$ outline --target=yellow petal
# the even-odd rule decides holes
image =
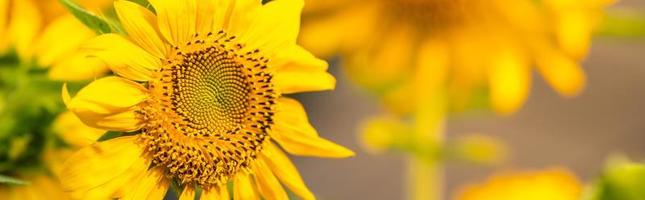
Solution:
[[[151,54],[159,58],[165,57],[166,51],[166,44],[162,41],[156,28],[156,17],[151,11],[133,2],[124,0],[119,0],[114,2],[114,7],[123,27],[133,41]]]
[[[585,74],[580,65],[573,59],[565,56],[558,52],[546,50],[542,50],[539,54],[539,56],[536,60],[539,72],[552,87],[561,95],[569,97],[577,95],[584,87],[586,80]]]
[[[587,53],[590,46],[593,28],[595,21],[592,16],[588,15],[586,11],[569,9],[564,13],[562,14],[556,24],[556,35],[559,43],[565,52],[567,52],[575,58],[583,58]]]
[[[69,110],[75,113],[85,123],[93,127],[111,130],[129,131],[138,129],[140,125],[135,113],[135,106],[147,98],[146,89],[137,83],[122,78],[111,76],[94,81],[84,88],[80,90],[76,96],[68,101],[67,106]]]
[[[33,176],[24,178],[29,182],[29,185],[21,186],[7,187],[5,184],[3,188],[7,188],[10,189],[9,194],[0,194],[4,199],[13,200],[30,200],[53,199],[64,199],[69,198],[60,187],[57,180],[52,177],[44,175]]]
[[[123,199],[130,200],[141,200],[139,199],[156,200],[163,199],[170,185],[170,181],[164,177],[163,171],[160,167],[148,169],[147,173],[134,183],[128,183],[132,186],[129,191],[124,194]]]
[[[195,34],[195,25],[197,9],[195,0],[184,0],[180,1],[172,0],[150,0],[151,5],[154,7],[157,15],[157,21],[160,32],[171,44],[177,46],[186,42]]]
[[[296,70],[282,71],[274,75],[274,81],[275,87],[279,89],[281,93],[287,94],[318,91],[333,90],[335,87],[336,81],[334,77],[330,74],[324,71],[314,71],[303,69],[298,69]]]
[[[65,57],[70,55],[79,48],[81,44],[95,35],[92,31],[87,28],[71,14],[68,14],[57,18],[49,24],[47,26],[40,37],[36,42],[34,47],[35,51],[35,55],[39,65],[42,66],[47,67],[64,58]]]
[[[443,41],[439,39],[429,39],[423,42],[419,50],[417,58],[417,79],[421,79],[423,85],[425,89],[436,90],[442,89],[448,76],[450,63],[450,51],[447,44]]]
[[[270,61],[270,65],[274,67],[279,71],[303,70],[302,69],[317,71],[327,71],[328,65],[326,61],[317,58],[307,50],[298,45],[291,45],[283,50],[278,52],[274,58]]]
[[[281,200],[287,200],[288,197],[284,189],[273,174],[268,167],[264,162],[265,161],[258,159],[253,164],[253,170],[255,173],[255,179],[258,189],[260,193],[264,199]]]
[[[240,35],[240,40],[244,42],[252,48],[258,48],[266,53],[270,55],[275,51],[296,44],[299,28],[301,11],[304,4],[304,0],[275,0],[269,2],[262,6],[255,17],[250,21],[251,25],[245,30],[233,30],[233,33]],[[242,10],[242,12],[248,12],[243,10]]]
[[[212,13],[211,12],[212,17],[211,32],[216,33],[222,30],[228,31],[228,28],[225,28],[225,26],[228,26],[233,9],[235,5],[239,5],[241,3],[248,2],[245,0],[215,0],[214,3],[214,9]],[[198,12],[203,11],[204,8],[198,8]],[[201,18],[198,24],[203,24]],[[212,2],[213,0],[207,0]],[[199,18],[199,13],[198,16]]]
[[[143,148],[135,143],[137,136],[125,136],[94,144],[84,148],[72,155],[65,163],[61,175],[63,188],[70,193],[73,198],[82,199],[100,199],[117,198],[122,196],[123,191],[130,187],[129,183],[139,176],[144,174],[148,166],[149,162],[142,158]]]
[[[109,71],[109,69],[105,63],[99,59],[95,57],[90,57],[84,53],[79,52],[63,59],[59,62],[56,62],[48,71],[48,75],[50,79],[57,80],[74,81],[87,80],[91,80],[101,76]]]
[[[285,185],[293,192],[301,198],[307,200],[311,199],[315,199],[315,197],[307,187],[301,177],[297,169],[291,162],[287,156],[276,146],[272,143],[270,141],[262,152],[261,157],[264,160],[275,176],[277,176],[281,182]]]
[[[376,5],[380,5],[380,2],[373,3],[362,1],[359,4],[357,0],[353,5],[341,9],[327,17],[322,17],[317,15],[307,16],[306,13],[303,19],[303,26],[301,31],[299,43],[316,54],[325,58],[329,58],[340,51],[344,52],[355,49],[358,47],[365,47],[369,41],[373,39],[376,32],[376,25],[378,25],[379,14],[381,9]],[[313,1],[307,1],[306,7]]]
[[[214,13],[215,13],[217,9],[223,9],[226,7],[216,7],[217,2],[215,1],[217,0],[200,0],[200,2],[195,6],[197,6],[196,17],[196,32],[202,34],[207,33],[212,31],[214,18]]]
[[[213,31],[216,32],[222,30],[228,33],[240,37],[245,34],[253,22],[253,20],[262,6],[260,1],[250,0],[221,0],[223,1],[218,1],[220,5],[219,10],[215,15],[215,21],[213,25]]]
[[[6,32],[7,28],[6,26],[8,22],[8,20],[9,14],[8,16],[9,10],[9,0],[0,0],[0,44],[4,43],[7,37]],[[3,52],[3,46],[0,46],[0,52]]]
[[[189,185],[185,187],[184,188],[179,198],[179,200],[194,200],[195,198],[196,192],[194,187],[190,185]]]
[[[40,194],[42,199],[52,198],[56,198],[60,199],[65,198],[68,196],[62,188],[58,180],[53,177],[52,177],[45,175],[41,175],[31,182],[32,185],[27,187],[31,187],[31,188],[36,191],[33,191]]]
[[[354,154],[351,150],[319,137],[315,129],[310,125],[303,107],[295,100],[284,97],[278,99],[276,115],[274,119],[276,123],[272,132],[271,131],[271,136],[288,152],[295,155],[339,158],[353,156]]]
[[[96,56],[105,62],[114,73],[133,80],[144,81],[150,80],[155,77],[154,72],[161,67],[161,59],[154,56],[129,41],[121,36],[116,34],[111,33],[109,34],[104,34],[91,39],[85,46],[89,53]]]
[[[437,102],[437,99],[444,99],[436,96],[445,90],[446,81],[449,73],[451,61],[451,52],[444,38],[436,36],[425,38],[419,45],[415,61],[416,63],[414,68],[401,68],[400,70],[408,72],[399,73],[399,78],[395,79],[387,78],[390,80],[379,78],[369,78],[366,80],[376,80],[376,84],[372,86],[381,87],[376,92],[382,92],[383,98],[383,102],[390,111],[398,115],[403,115],[415,112],[422,108],[426,109],[431,105],[427,102]],[[378,76],[387,76],[388,72]],[[369,70],[369,68],[363,67],[363,70]]]
[[[259,199],[256,192],[253,187],[251,180],[248,174],[244,173],[245,172],[240,172],[235,176],[234,181],[234,193],[233,191],[234,198],[232,199],[239,200],[237,199],[244,200],[254,200]]]
[[[229,194],[227,188],[213,187],[212,188],[206,189],[204,189],[201,195],[200,199],[203,200],[230,200]]]
[[[64,112],[57,117],[53,123],[53,130],[67,143],[73,146],[77,147],[81,147],[86,146],[97,141],[105,132],[105,130],[98,129],[90,127],[86,125],[75,115],[71,112]]]
[[[10,41],[14,44],[19,57],[26,59],[31,56],[33,50],[31,45],[42,25],[42,21],[36,5],[32,0],[11,1],[12,6],[11,15],[8,29]]]
[[[64,166],[64,161],[65,163],[66,159],[70,157],[80,146],[77,148],[67,148],[63,149],[59,148],[55,149],[47,149],[42,158],[44,165],[47,166],[48,170],[51,171],[55,178],[56,177],[60,177],[61,174],[60,174]]]
[[[530,88],[531,76],[528,62],[524,54],[516,49],[507,48],[501,50],[495,58],[492,58],[492,65],[489,74],[489,78],[491,93],[491,100],[493,107],[498,113],[505,114],[511,114],[521,107],[527,99]]]
[[[402,80],[409,78],[410,72],[414,65],[414,61],[416,50],[415,29],[404,23],[397,23],[397,25],[387,28],[391,29],[385,34],[388,36],[381,39],[368,50],[358,51],[345,59],[345,65],[344,69],[347,75],[351,80],[356,82],[361,86],[377,91],[391,86],[398,83]]]

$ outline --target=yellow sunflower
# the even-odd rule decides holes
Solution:
[[[554,169],[539,171],[515,172],[494,175],[484,182],[467,186],[461,189],[459,193],[454,199],[457,200],[545,200],[576,200],[580,199],[582,192],[582,185],[572,173],[563,169]]]
[[[120,198],[139,198],[162,199],[173,180],[177,182],[182,190],[180,199],[193,199],[201,189],[201,199],[229,199],[227,184],[232,181],[233,199],[288,199],[282,184],[304,199],[315,199],[282,149],[294,155],[338,158],[352,156],[353,152],[318,136],[316,131],[309,123],[304,108],[295,100],[282,95],[292,93],[334,89],[335,79],[326,72],[327,64],[296,44],[303,0],[275,0],[265,4],[255,0],[150,0],[153,11],[132,2],[120,0],[113,3],[120,21],[128,35],[106,34],[98,36],[86,44],[86,49],[107,63],[116,75],[95,80],[72,97],[64,95],[68,108],[88,125],[107,130],[126,132],[122,136],[98,142],[80,150],[68,159],[62,172],[64,188],[76,198],[91,199]]]
[[[35,59],[35,65],[45,68],[49,68],[49,77],[54,80],[83,80],[97,77],[107,71],[105,64],[95,59],[89,58],[76,50],[81,44],[95,35],[93,31],[87,28],[70,14],[65,12],[62,6],[56,0],[0,0],[0,37],[0,54],[6,54],[10,50],[15,50],[22,63],[28,63]],[[102,8],[108,0],[92,1],[83,1],[91,11]]]
[[[92,78],[100,75],[107,70],[105,64],[76,52],[81,43],[93,37],[94,33],[69,14],[65,13],[63,7],[55,0],[0,0],[0,172],[2,176],[15,178],[25,183],[13,184],[0,183],[0,199],[67,199],[58,181],[57,175],[65,158],[71,150],[98,138],[105,131],[92,128],[85,125],[71,113],[63,113],[65,109],[60,97],[61,80],[74,81]],[[99,1],[80,1],[91,10],[103,8],[105,0]]]
[[[414,104],[410,102],[416,86],[431,89],[436,86],[419,85],[412,77],[419,73],[431,73],[435,82],[448,93],[455,107],[470,98],[472,91],[481,88],[489,88],[492,107],[499,113],[506,114],[516,111],[525,101],[529,93],[531,81],[531,68],[535,68],[554,89],[563,96],[575,96],[585,86],[585,75],[579,64],[589,48],[592,31],[602,15],[602,9],[613,0],[518,0],[514,1],[500,0],[473,1],[457,0],[376,0],[354,1],[341,0],[319,1],[311,0],[305,9],[301,38],[301,44],[315,53],[328,57],[340,52],[347,75],[362,86],[383,96],[385,103],[400,112],[410,112]]]

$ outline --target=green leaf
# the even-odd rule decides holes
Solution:
[[[96,33],[101,34],[110,33],[111,31],[110,24],[106,21],[98,16],[86,10],[75,3],[71,0],[60,0],[64,7],[65,7],[78,19],[89,28],[95,31]]]
[[[28,183],[28,182],[15,178],[3,175],[0,175],[0,184],[4,184],[19,185],[27,185]]]
[[[148,0],[128,0],[130,1],[138,4],[146,8],[151,11],[151,12],[156,13],[154,9],[151,4],[150,4]]]
[[[97,141],[103,141],[111,139],[122,136],[124,134],[121,132],[109,131],[107,132],[98,139]]]

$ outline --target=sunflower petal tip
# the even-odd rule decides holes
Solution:
[[[338,152],[334,155],[335,157],[340,158],[347,158],[356,156],[356,153],[353,151],[345,147],[341,146],[339,146]]]

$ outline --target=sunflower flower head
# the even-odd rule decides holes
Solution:
[[[392,110],[403,114],[411,112],[416,104],[409,103],[417,91],[432,90],[446,93],[452,109],[462,110],[476,98],[476,91],[486,89],[491,108],[501,114],[510,114],[519,109],[529,96],[532,69],[536,69],[559,94],[568,97],[578,95],[585,85],[585,75],[579,64],[589,49],[592,32],[602,17],[602,9],[613,2],[609,0],[587,1],[572,0],[568,1],[538,1],[526,0],[514,1],[498,0],[476,1],[448,0],[384,0],[350,1],[333,0],[322,2],[312,0],[306,9],[301,43],[316,53],[328,57],[340,53],[346,74],[356,83],[379,97]],[[418,81],[415,77],[429,73],[425,78],[433,81]]]
[[[121,136],[96,143],[79,151],[68,160],[63,171],[65,188],[76,198],[122,198],[147,196],[156,199],[161,199],[173,181],[182,187],[181,198],[194,198],[195,192],[202,189],[201,199],[228,198],[227,183],[233,183],[233,198],[238,199],[286,199],[287,195],[280,182],[305,200],[314,198],[283,151],[298,155],[324,157],[345,157],[353,155],[351,151],[320,137],[309,123],[304,108],[295,100],[282,95],[293,93],[334,89],[335,79],[326,72],[327,62],[318,59],[296,44],[300,14],[303,4],[302,0],[277,0],[264,4],[254,0],[230,0],[184,1],[156,0],[150,1],[154,12],[133,2],[120,0],[113,3],[120,21],[128,35],[108,34],[101,35],[86,43],[85,49],[108,64],[111,70],[117,75],[98,79],[79,91],[73,98],[66,94],[66,105],[86,124],[100,129],[123,132]],[[136,188],[122,187],[126,183],[136,184]]]
[[[461,190],[455,198],[457,200],[487,200],[491,199],[502,200],[514,200],[518,199],[535,200],[549,199],[554,200],[573,200],[580,199],[582,192],[582,185],[571,172],[561,169],[550,169],[550,170],[527,172],[517,172],[494,175],[486,181],[482,183],[470,185],[463,188]]]

